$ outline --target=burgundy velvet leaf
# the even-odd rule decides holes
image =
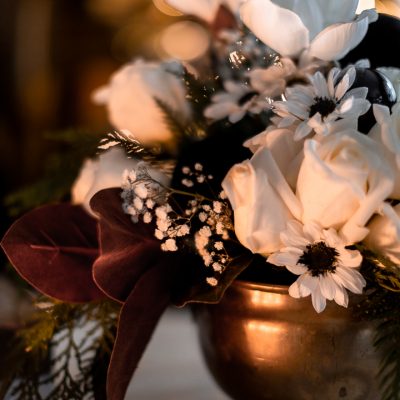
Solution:
[[[41,207],[26,214],[14,223],[4,237],[1,245],[13,265],[22,277],[38,290],[44,294],[62,301],[71,302],[85,302],[103,298],[104,294],[97,288],[92,278],[92,265],[98,255],[97,228],[97,222],[80,207],[67,204],[61,204]]]
[[[151,337],[160,317],[168,305],[170,298],[170,280],[172,276],[169,266],[163,260],[160,263],[144,273],[137,283],[134,289],[128,297],[122,308],[119,320],[117,336],[112,355],[108,373],[107,390],[108,400],[123,400],[131,378],[136,368]]]
[[[106,189],[97,193],[91,200],[91,207],[99,217],[100,256],[94,264],[93,269],[94,280],[101,289],[110,297],[123,303],[131,292],[136,283],[145,272],[156,265],[161,259],[173,263],[172,257],[160,249],[160,241],[154,237],[154,224],[133,223],[129,215],[124,213],[122,207],[122,200],[120,196],[120,189]]]

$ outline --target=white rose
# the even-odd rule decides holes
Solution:
[[[75,204],[81,204],[90,214],[94,215],[90,208],[89,203],[94,194],[101,190],[108,188],[121,187],[123,179],[123,174],[125,170],[132,170],[137,166],[138,160],[132,159],[128,159],[122,149],[115,147],[100,155],[97,159],[88,159],[84,162],[79,175],[72,187],[72,202]],[[169,179],[166,175],[159,171],[149,169],[149,172],[152,177],[163,184],[168,185]]]
[[[385,152],[385,159],[390,162],[395,173],[395,183],[393,191],[390,197],[396,199],[400,199],[400,103],[398,103],[392,107],[392,111],[391,113],[388,107],[376,104],[373,105],[373,111],[377,124],[372,129],[369,134],[369,136],[384,146]]]
[[[277,129],[268,129],[248,140],[244,144],[244,146],[249,148],[254,154],[260,148],[265,147],[269,149],[280,170],[291,187],[295,190],[300,165],[304,156],[303,152],[304,140],[294,141],[293,138],[293,131],[286,128],[279,128]]]
[[[301,207],[292,190],[284,178],[268,148],[260,148],[251,159],[232,167],[223,181],[222,185],[234,211],[235,232],[240,242],[254,253],[258,253],[265,256],[280,249],[281,243],[279,235],[286,227],[287,222],[293,218],[293,214],[301,216]]]
[[[387,203],[386,208],[386,212],[382,215],[376,215],[368,225],[369,233],[364,242],[369,248],[387,257],[393,262],[400,265],[400,203],[392,208]]]
[[[304,159],[300,159],[300,168],[297,181],[293,187],[284,176],[286,151],[281,130],[282,138],[279,133],[274,133],[279,140],[264,143],[272,148],[259,147],[251,160],[236,165],[229,171],[222,184],[234,211],[235,232],[240,242],[253,252],[267,255],[282,248],[280,235],[286,228],[288,221],[294,219],[305,224],[314,220],[324,228],[336,228],[348,244],[353,244],[363,239],[368,233],[365,225],[391,192],[393,187],[392,170],[382,156],[383,152],[373,140],[355,131],[342,132],[325,138],[318,142],[314,140],[306,140],[304,146]]]
[[[369,23],[377,20],[377,13],[372,10],[367,10],[356,16],[358,0],[305,0],[289,2],[285,0],[247,0],[241,7],[241,16],[243,21],[263,42],[283,56],[298,58],[304,51],[303,58],[315,57],[325,61],[338,60],[359,44],[366,34]]]
[[[383,148],[373,140],[356,131],[350,130],[326,137],[322,141],[306,140],[304,150],[304,160],[301,166],[297,183],[297,195],[303,206],[302,222],[318,221],[324,228],[332,227],[339,231],[348,243],[352,244],[361,241],[369,232],[364,226],[393,190],[394,181],[393,172],[389,164],[385,161]]]
[[[185,14],[192,15],[196,16],[210,23],[214,21],[216,17],[219,8],[223,5],[227,6],[234,14],[238,13],[240,3],[245,0],[167,0],[167,3],[181,12]]]
[[[173,139],[173,134],[165,120],[165,116],[156,101],[156,98],[167,105],[181,118],[183,123],[189,120],[191,112],[190,107],[186,99],[186,93],[183,82],[173,71],[177,71],[178,63],[155,63],[136,60],[135,62],[125,65],[112,76],[109,85],[98,89],[93,96],[95,102],[107,107],[111,124],[120,130],[127,129],[144,145],[151,145],[159,143],[169,144]]]

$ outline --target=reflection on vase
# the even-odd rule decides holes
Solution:
[[[375,352],[372,342],[374,330],[373,324],[357,320],[352,312],[357,297],[353,296],[348,310],[330,302],[323,314],[317,314],[312,307],[310,299],[293,299],[288,294],[287,287],[259,285],[241,282],[237,282],[227,292],[219,305],[198,305],[193,309],[199,328],[199,337],[206,361],[210,370],[219,384],[233,399],[242,400],[340,400],[375,400],[380,398],[376,376],[379,364],[379,355]]]

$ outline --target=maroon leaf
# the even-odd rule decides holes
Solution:
[[[62,301],[71,302],[85,302],[99,299],[105,296],[94,283],[92,276],[92,265],[98,255],[97,224],[81,207],[67,204],[60,204],[42,207],[29,212],[14,223],[4,237],[1,245],[13,265],[22,277],[38,290],[44,294]]]
[[[108,400],[123,400],[131,378],[151,337],[160,317],[168,305],[170,298],[170,284],[171,274],[169,266],[163,260],[160,263],[144,273],[127,299],[121,310],[116,341],[114,347],[108,372],[107,390]]]
[[[161,260],[171,260],[171,256],[160,250],[160,242],[154,236],[154,226],[140,222],[135,224],[122,210],[122,201],[119,189],[106,189],[97,193],[91,200],[91,206],[94,212],[99,215],[100,245],[100,256],[94,264],[93,269],[94,279],[99,287],[109,296],[118,301],[123,302],[130,294],[136,283],[145,272],[156,265]]]

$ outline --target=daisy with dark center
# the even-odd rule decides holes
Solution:
[[[334,131],[336,124],[340,124],[341,129],[346,126],[350,128],[356,127],[356,123],[359,117],[368,111],[370,104],[366,98],[368,91],[365,87],[351,89],[355,79],[356,71],[354,67],[350,67],[343,73],[339,68],[334,68],[330,71],[327,80],[320,71],[309,77],[311,85],[297,85],[286,90],[285,95],[285,101],[274,102],[274,111],[277,116],[273,118],[274,125],[281,128],[294,126],[294,140],[300,140],[312,133],[325,136]]]
[[[224,83],[225,91],[217,92],[212,98],[212,102],[205,110],[205,116],[211,120],[217,121],[226,118],[232,123],[237,123],[248,113],[257,115],[271,108],[271,104],[272,100],[256,91],[250,86],[232,81],[228,81]]]
[[[348,295],[346,289],[354,293],[361,294],[366,283],[363,277],[357,269],[361,265],[362,257],[359,251],[347,249],[344,242],[333,228],[324,229],[317,223],[313,222],[302,225],[299,221],[292,220],[287,224],[287,228],[280,236],[282,244],[282,248],[268,257],[268,262],[280,266],[285,266],[290,272],[301,276],[289,287],[289,294],[296,299],[311,295],[313,306],[317,312],[322,312],[326,306],[326,300],[333,300],[338,304],[344,307],[348,307]]]

